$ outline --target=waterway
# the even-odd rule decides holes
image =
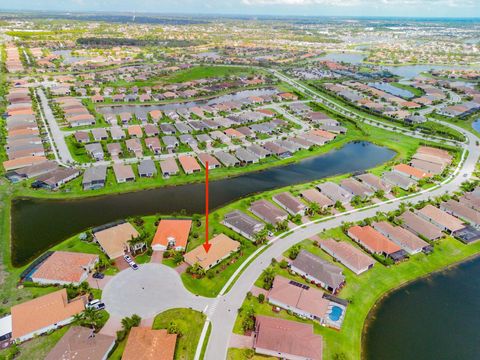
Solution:
[[[480,257],[445,271],[414,282],[392,293],[383,299],[375,311],[373,320],[369,323],[364,341],[365,359],[370,360],[403,360],[407,359],[424,360],[470,360],[479,358],[480,350],[480,316],[479,312],[480,284]]]
[[[16,266],[24,264],[47,249],[65,239],[88,228],[131,216],[153,214],[167,214],[184,210],[190,214],[203,212],[204,202],[203,184],[198,183],[171,187],[167,187],[128,193],[71,200],[52,200],[28,198],[14,199],[12,206],[12,261]],[[292,164],[212,182],[210,186],[210,204],[213,209],[250,194],[299,183],[307,182],[339,174],[366,170],[392,159],[395,155],[395,151],[366,142],[351,142],[337,150]]]

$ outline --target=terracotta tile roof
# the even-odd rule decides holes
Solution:
[[[412,177],[417,179],[421,179],[429,177],[433,176],[432,175],[420,169],[418,169],[406,164],[400,164],[395,166],[394,165],[394,170],[402,173],[408,175],[406,176]]]
[[[41,279],[54,281],[55,280],[63,282],[77,282],[81,281],[82,277],[89,269],[98,258],[98,255],[72,252],[56,251],[42,263],[32,276],[33,279]]]
[[[239,242],[233,240],[224,234],[220,234],[215,237],[209,241],[211,247],[208,253],[207,253],[202,245],[185,254],[184,259],[189,265],[193,265],[197,262],[202,268],[207,269],[211,267],[216,264],[216,262],[234,252],[238,250],[240,246]]]
[[[289,356],[298,356],[298,358],[302,358],[314,360],[322,360],[323,341],[322,336],[314,334],[312,325],[270,317],[262,316],[256,316],[256,331],[257,335],[255,341],[254,346],[257,352],[261,352],[262,349]]]
[[[3,166],[6,171],[10,170],[14,170],[20,168],[43,162],[47,160],[47,158],[43,156],[24,156],[26,157],[22,157],[11,160],[8,160],[3,162]]]
[[[201,171],[201,167],[193,156],[185,155],[183,156],[179,156],[178,159],[181,165],[185,172]]]
[[[406,211],[399,217],[403,222],[402,227],[406,228],[411,231],[417,234],[421,234],[430,240],[435,240],[443,236],[441,230],[431,223],[410,211]]]
[[[81,312],[85,309],[86,298],[81,297],[68,302],[67,293],[66,288],[11,307],[13,333],[12,334],[13,339],[25,336],[39,330],[68,319]]]
[[[176,334],[168,334],[167,330],[163,329],[159,330],[153,330],[149,328],[141,327],[134,327],[130,331],[122,358],[122,360],[136,360],[140,359],[145,360],[173,360],[174,356],[177,336]]]
[[[153,239],[152,243],[152,247],[156,245],[161,245],[167,247],[170,243],[174,241],[175,247],[181,247],[185,249],[187,244],[188,238],[190,231],[192,222],[193,221],[189,220],[165,219],[160,221]]]
[[[402,249],[397,245],[378,232],[370,226],[366,226],[362,227],[357,225],[352,227],[347,231],[350,237],[358,239],[358,241],[370,251],[374,253],[379,253],[392,254]]]

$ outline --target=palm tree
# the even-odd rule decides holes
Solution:
[[[268,290],[272,287],[273,281],[275,277],[275,272],[273,268],[272,267],[268,267],[263,271],[262,276],[263,274],[263,280],[264,286],[263,284],[264,289]]]
[[[146,236],[145,233],[141,233],[139,236],[135,237],[132,236],[130,240],[128,242],[130,249],[131,253],[135,255],[137,252],[137,246],[141,244],[142,244],[141,248],[142,250],[145,245],[145,240]],[[133,252],[132,250],[133,248]]]

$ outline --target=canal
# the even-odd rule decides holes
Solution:
[[[85,229],[115,220],[137,215],[168,214],[184,210],[190,214],[203,212],[204,202],[203,184],[198,183],[171,187],[166,187],[122,194],[109,195],[72,200],[51,200],[28,198],[14,199],[12,206],[12,263],[17,266],[24,264],[52,246]],[[374,167],[395,157],[395,151],[366,142],[352,142],[334,151],[289,165],[212,182],[210,186],[210,204],[213,209],[248,195],[272,189],[315,180],[339,174],[361,171]]]
[[[383,299],[378,305],[368,326],[364,339],[364,358],[368,360],[403,360],[407,359],[424,360],[465,360],[478,359],[480,352],[480,315],[479,311],[480,285],[480,257],[455,267],[414,282],[392,293]]]

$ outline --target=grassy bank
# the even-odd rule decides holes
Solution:
[[[178,330],[179,334],[178,334],[174,360],[187,360],[194,359],[195,352],[198,344],[204,323],[206,318],[204,314],[193,310],[187,309],[179,308],[165,311],[155,317],[152,328],[155,329],[171,329],[174,327]]]

